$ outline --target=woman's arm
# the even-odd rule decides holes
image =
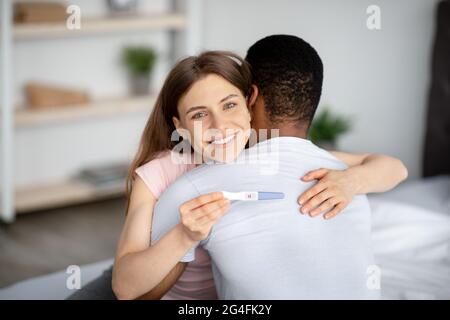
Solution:
[[[355,195],[376,192],[384,192],[390,190],[407,178],[407,170],[401,161],[395,158],[379,154],[355,154],[333,151],[332,154],[340,160],[347,164],[349,168],[345,170],[318,169],[310,172],[301,178],[304,182],[315,180],[320,180],[317,184],[305,192],[299,197],[298,202],[303,207],[299,210],[304,214],[307,213],[312,217],[316,216],[325,211],[330,210],[324,216],[325,219],[329,219],[335,216],[347,206]]]
[[[156,201],[154,197],[140,177],[137,177],[134,183],[130,199],[130,206],[122,232],[119,241],[114,264],[112,284],[113,290],[118,299],[134,299],[150,291],[158,285],[177,264],[187,251],[196,243],[186,236],[181,225],[178,225],[171,230],[154,245],[150,247],[150,239],[153,210]]]
[[[138,300],[160,300],[173,286],[178,280],[184,271],[188,263],[183,262],[179,262],[160,283],[154,288],[149,292],[135,299]]]
[[[152,222],[153,210],[156,200],[143,181],[138,176],[131,193],[129,210],[119,242],[113,270],[112,288],[118,299],[153,298],[160,298],[173,284],[183,272],[185,264],[178,262],[195,243],[207,237],[212,226],[228,209],[229,201],[223,198],[223,194],[219,192],[203,195],[185,203],[180,208],[181,222],[168,232],[155,244],[150,246],[150,233]]]
[[[336,151],[330,152],[337,158],[348,165],[349,167],[346,171],[355,181],[359,180],[356,184],[357,189],[355,194],[364,194],[378,192],[385,192],[391,190],[401,182],[407,178],[408,172],[402,161],[396,158],[381,154],[354,154]]]

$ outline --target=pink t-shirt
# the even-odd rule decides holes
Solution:
[[[209,255],[204,249],[197,247],[195,255],[196,259],[188,264],[185,270],[178,280],[168,293],[162,297],[162,300],[195,300],[199,299],[206,300],[213,300],[217,299],[217,295],[211,268],[211,263]],[[172,157],[181,157],[173,152],[168,151],[159,157],[137,168],[135,171],[144,182],[157,200],[169,185],[186,172],[194,168],[195,164],[176,163]]]

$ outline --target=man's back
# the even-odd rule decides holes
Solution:
[[[174,215],[173,210],[178,208],[179,204],[198,195],[214,191],[269,191],[284,192],[284,200],[237,202],[232,203],[229,210],[213,228],[209,237],[201,243],[210,254],[219,297],[223,299],[342,299],[353,298],[357,299],[378,298],[378,292],[367,289],[367,269],[373,262],[370,241],[370,210],[366,196],[355,197],[351,204],[337,217],[328,221],[300,214],[296,198],[313,184],[299,180],[308,171],[322,167],[333,169],[346,169],[345,165],[325,151],[320,149],[307,140],[291,137],[281,137],[265,141],[248,150],[234,163],[225,165],[203,166],[189,172],[160,199],[155,211],[154,231],[162,228],[158,226],[165,214]],[[177,196],[182,189],[185,193],[183,197]],[[187,192],[189,185],[193,190]]]

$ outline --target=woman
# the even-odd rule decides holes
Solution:
[[[175,160],[197,158],[222,162],[233,161],[245,147],[249,139],[250,125],[250,114],[247,107],[253,104],[257,96],[257,88],[252,86],[250,68],[244,60],[230,52],[206,52],[201,55],[187,58],[179,62],[169,74],[158,97],[156,104],[144,130],[138,152],[131,166],[127,183],[128,197],[127,217],[118,245],[114,266],[112,284],[114,292],[119,299],[160,298],[165,292],[160,291],[170,272],[179,267],[178,262],[194,242],[205,238],[212,227],[228,209],[229,201],[220,193],[203,195],[180,206],[181,222],[153,245],[149,247],[153,208],[159,197],[167,187],[181,175],[195,167],[195,163]],[[333,152],[336,157],[351,167],[347,170],[337,171],[323,169],[311,172],[303,177],[304,182],[319,179],[319,183],[299,197],[304,213],[311,209],[309,215],[314,216],[326,211],[324,218],[332,218],[342,210],[356,193],[379,192],[391,189],[406,177],[406,170],[401,162],[396,159],[379,155],[355,155]],[[217,299],[208,254],[199,247],[196,252],[196,260],[188,264],[183,274],[164,299]],[[193,153],[180,154],[172,150],[179,143],[170,139],[176,130],[189,141]]]

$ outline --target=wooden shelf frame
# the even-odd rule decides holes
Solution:
[[[16,189],[15,194],[15,209],[16,213],[22,214],[27,212],[59,207],[108,198],[119,197],[125,195],[125,181],[102,186],[96,186],[74,178],[64,180],[48,182],[44,184],[36,184]]]
[[[130,114],[141,112],[150,112],[156,100],[156,96],[152,95],[133,97],[92,102],[85,104],[66,106],[62,106],[54,107],[43,110],[35,110],[28,108],[17,108],[15,112],[15,125],[18,128],[51,124],[57,124],[76,121],[86,119],[100,118]]]
[[[186,26],[186,19],[184,15],[176,13],[168,13],[164,14],[158,14],[137,16],[125,17],[108,17],[92,18],[81,20],[81,28],[77,29],[69,30],[66,26],[65,22],[55,23],[31,23],[15,24],[13,28],[13,36],[14,40],[28,40],[48,38],[64,38],[86,36],[110,34],[115,34],[123,32],[152,31],[163,30],[183,30]]]

